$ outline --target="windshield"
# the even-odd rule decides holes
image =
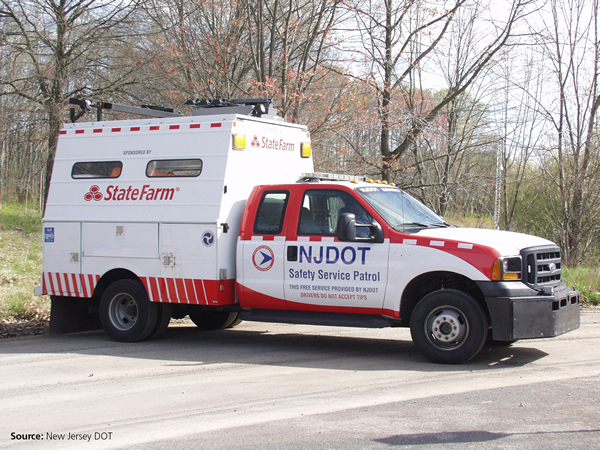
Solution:
[[[359,187],[356,190],[382,217],[391,227],[399,231],[403,231],[412,228],[442,227],[449,226],[444,220],[425,206],[403,191],[397,188],[388,186]]]

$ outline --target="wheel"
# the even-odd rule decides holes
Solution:
[[[237,325],[236,320],[237,322],[238,312],[216,311],[207,311],[196,308],[190,308],[189,315],[190,318],[199,329],[206,330],[216,330],[223,329]]]
[[[156,303],[150,302],[146,291],[141,281],[130,279],[123,279],[112,283],[103,294],[100,301],[100,319],[103,327],[113,340],[124,342],[134,342],[146,339],[153,331],[157,323],[158,308]]]
[[[485,314],[481,306],[470,296],[460,291],[452,290],[438,290],[423,297],[416,306],[412,314],[410,324],[411,335],[414,343],[423,355],[432,361],[438,363],[456,364],[467,362],[478,354],[486,341],[488,326]]]
[[[157,338],[163,335],[169,325],[171,318],[172,314],[172,305],[169,303],[157,303],[157,319],[156,324],[154,328],[148,337],[149,338]]]

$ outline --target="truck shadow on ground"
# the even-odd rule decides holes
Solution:
[[[421,355],[413,344],[408,329],[380,330],[361,330],[358,337],[346,329],[328,328],[326,332],[293,328],[293,332],[270,331],[270,324],[263,324],[262,328],[253,325],[251,329],[240,327],[218,331],[202,331],[193,326],[171,326],[161,338],[137,343],[121,343],[112,341],[104,332],[99,331],[44,337],[43,353],[70,353],[165,361],[164,366],[221,364],[227,363],[265,365],[361,371],[405,370],[429,372],[484,370],[525,366],[548,355],[523,341],[508,347],[486,345],[478,356],[468,363],[460,365],[444,365],[431,363]],[[39,352],[39,348],[33,350],[28,343],[34,342],[37,338],[21,339],[19,345],[0,349],[0,353],[21,353]]]
[[[599,433],[600,430],[596,429],[592,430],[580,429],[581,430],[563,431],[550,431],[526,433],[509,433],[481,431],[464,431],[450,432],[428,433],[421,433],[389,436],[381,439],[375,439],[373,441],[391,446],[416,446],[420,445],[467,444],[485,443],[486,442],[495,441],[514,436],[523,436],[566,435],[575,435],[583,433]]]

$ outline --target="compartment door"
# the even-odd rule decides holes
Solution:
[[[167,223],[160,225],[160,243],[161,277],[157,282],[163,301],[168,301],[174,303],[199,304],[212,304],[215,296],[216,283],[219,278],[218,269],[218,257],[217,253],[218,245],[217,224],[193,224]]]
[[[43,289],[49,295],[79,297],[88,297],[92,294],[81,290],[81,226],[80,222],[72,223],[61,223],[44,223],[43,262]]]

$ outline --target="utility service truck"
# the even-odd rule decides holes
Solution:
[[[510,343],[516,340],[557,336],[579,327],[580,292],[566,287],[561,278],[561,251],[557,245],[545,239],[511,232],[453,227],[398,187],[360,177],[314,173],[308,128],[287,122],[270,112],[268,99],[199,102],[191,117],[163,108],[135,108],[75,101],[83,110],[97,107],[98,121],[75,123],[80,113],[61,129],[43,224],[43,282],[35,292],[52,296],[50,332],[63,333],[101,326],[116,341],[138,341],[162,335],[172,318],[189,317],[201,330],[228,329],[243,320],[303,324],[369,327],[409,327],[414,344],[426,358],[439,363],[462,363],[477,355],[487,341]],[[101,121],[101,111],[107,109],[153,116],[139,119]]]

